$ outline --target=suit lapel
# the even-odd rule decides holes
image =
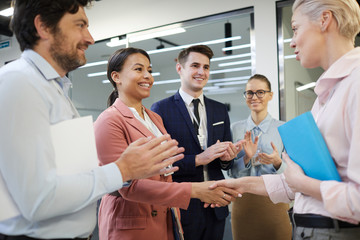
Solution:
[[[192,122],[188,111],[183,100],[180,95],[178,91],[174,96],[176,106],[180,112],[187,126],[192,134],[193,137],[195,142],[201,147],[195,131],[195,129]]]
[[[149,136],[153,136],[153,135],[140,121],[136,119],[131,111],[120,99],[116,99],[115,103],[113,104],[118,111],[122,114],[126,122],[131,126],[138,131],[145,137]]]
[[[166,134],[167,132],[164,126],[160,116],[156,115],[155,113],[150,110],[146,108],[145,109],[146,112],[150,118],[160,131],[162,134]]]
[[[204,96],[204,100],[205,104],[207,119],[207,131],[208,135],[207,146],[210,146],[214,144],[214,143],[210,141],[213,139],[213,127],[212,125],[214,121],[214,113],[213,108],[210,101]]]

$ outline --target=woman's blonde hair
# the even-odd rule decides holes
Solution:
[[[359,4],[354,0],[296,0],[293,5],[292,9],[293,13],[298,7],[302,13],[306,15],[312,20],[316,20],[320,18],[322,13],[327,10],[331,11],[337,23],[339,32],[343,36],[354,41],[356,36],[360,31],[360,11]]]

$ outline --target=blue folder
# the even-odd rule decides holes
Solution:
[[[282,139],[285,149],[291,159],[299,165],[301,166],[305,174],[310,177],[321,180],[331,180],[342,181],[325,142],[312,116],[311,112],[306,112],[278,127],[278,130]]]

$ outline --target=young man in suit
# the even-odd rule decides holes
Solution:
[[[225,170],[231,167],[234,158],[239,151],[240,147],[237,148],[232,142],[229,117],[225,105],[216,101],[206,98],[203,94],[203,88],[207,83],[209,77],[210,67],[210,60],[213,55],[212,49],[204,45],[196,45],[183,50],[179,54],[176,69],[181,79],[181,86],[178,92],[174,95],[153,104],[151,109],[160,115],[163,119],[164,125],[171,137],[177,140],[180,146],[185,148],[185,158],[176,164],[180,168],[178,172],[173,175],[173,180],[179,182],[198,182],[210,180],[217,180],[224,179],[221,169]],[[199,199],[192,199],[187,210],[181,211],[181,220],[184,231],[184,236],[186,240],[191,240],[210,239],[218,240],[223,238],[225,224],[225,220],[229,213],[227,206],[218,208],[204,208],[204,204]],[[224,198],[229,197],[224,194]]]

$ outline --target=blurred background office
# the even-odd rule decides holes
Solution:
[[[311,109],[315,96],[313,89],[315,82],[323,71],[319,69],[303,69],[295,59],[294,50],[289,47],[292,33],[290,20],[292,1],[260,0],[243,0],[239,1],[227,0],[193,0],[171,1],[155,0],[151,1],[139,0],[135,3],[115,0],[99,0],[94,2],[92,7],[86,10],[90,24],[90,30],[96,42],[86,52],[88,64],[68,74],[73,83],[70,96],[81,115],[92,115],[94,119],[106,108],[107,98],[113,88],[106,78],[106,66],[109,56],[119,48],[130,46],[147,50],[152,60],[153,75],[155,80],[150,97],[143,102],[149,109],[152,103],[174,94],[180,86],[180,80],[175,69],[176,57],[180,50],[194,44],[205,44],[212,48],[215,54],[211,62],[210,78],[203,94],[228,105],[231,123],[246,118],[250,113],[242,96],[248,78],[255,73],[266,75],[270,80],[274,94],[273,99],[269,105],[269,113],[275,118],[285,121]],[[0,67],[19,57],[21,53],[17,42],[8,26],[12,13],[9,0],[0,0]],[[229,216],[224,239],[232,240]],[[360,36],[356,40],[356,45],[360,45]]]

